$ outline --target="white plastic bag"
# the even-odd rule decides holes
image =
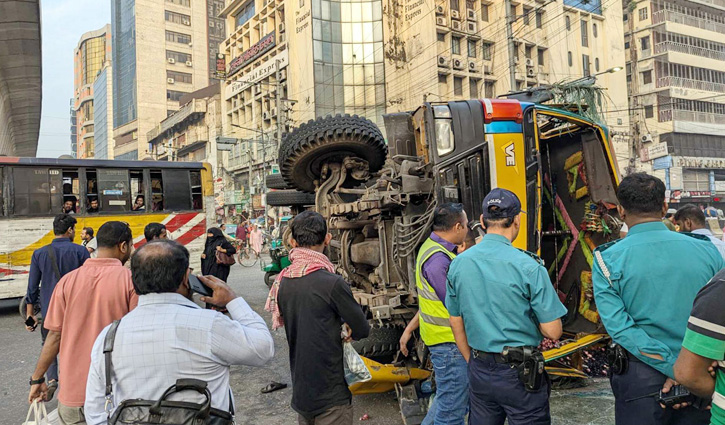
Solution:
[[[372,379],[371,374],[360,355],[356,351],[350,342],[345,342],[343,347],[344,351],[343,358],[344,356],[344,366],[345,378],[348,386],[355,384],[355,383],[366,382]]]
[[[27,414],[26,419],[23,425],[49,425],[48,415],[46,410],[45,403],[41,401],[35,400],[31,405]]]

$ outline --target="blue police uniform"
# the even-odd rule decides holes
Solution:
[[[611,384],[615,399],[615,416],[617,425],[678,424],[708,424],[710,413],[690,407],[678,410],[662,409],[653,397],[630,401],[634,398],[660,391],[667,377],[674,378],[673,365],[680,351],[693,301],[698,292],[725,264],[717,249],[706,237],[669,231],[661,221],[633,225],[624,239],[600,246],[594,251],[593,282],[596,305],[602,321],[613,340],[626,350],[630,359],[628,368],[623,374],[611,376]],[[649,357],[643,353],[663,358],[661,360]]]
[[[536,392],[527,392],[518,377],[518,372],[500,358],[500,354],[505,347],[538,346],[542,339],[538,324],[555,321],[568,312],[558,298],[546,270],[536,256],[513,247],[510,241],[504,236],[488,233],[479,243],[454,259],[449,269],[446,299],[446,305],[451,316],[462,317],[469,346],[475,351],[469,360],[470,424],[503,424],[507,417],[510,425],[550,423],[549,398],[550,389],[548,381]],[[484,201],[484,215],[489,196],[500,190],[494,189]],[[506,201],[497,205],[506,208]],[[508,196],[515,196],[510,192],[506,191]]]

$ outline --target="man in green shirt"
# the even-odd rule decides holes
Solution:
[[[711,425],[725,425],[725,269],[714,277],[706,287],[702,288],[695,299],[680,353],[674,367],[675,376],[678,381],[692,392],[703,398],[712,399],[712,410]],[[708,369],[712,370],[712,366],[716,368],[714,380]],[[717,362],[714,366],[713,361]]]

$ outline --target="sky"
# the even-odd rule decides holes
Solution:
[[[61,155],[70,153],[70,100],[73,95],[73,81],[74,51],[82,34],[86,32],[99,29],[110,22],[110,0],[44,0],[40,2],[42,15],[41,22],[43,82],[43,94],[40,133],[37,156],[41,157],[56,158]]]

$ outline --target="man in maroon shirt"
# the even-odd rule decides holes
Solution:
[[[247,239],[248,235],[247,222],[242,215],[241,217],[240,215],[240,222],[238,226],[237,227],[235,234],[235,238],[241,241],[242,245],[242,246],[246,246]]]

